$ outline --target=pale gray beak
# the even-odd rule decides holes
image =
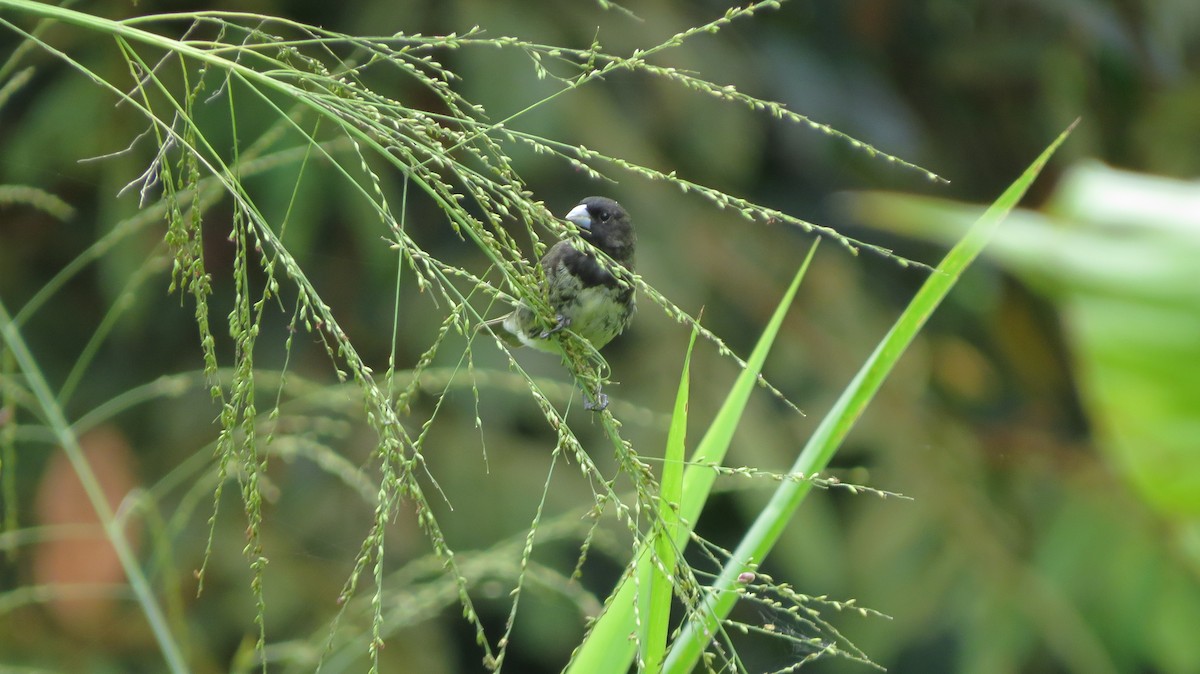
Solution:
[[[571,222],[581,228],[586,230],[590,230],[592,225],[592,220],[587,208],[584,204],[579,204],[572,209],[565,217],[566,220]]]

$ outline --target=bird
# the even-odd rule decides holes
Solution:
[[[540,261],[545,277],[544,295],[555,314],[553,325],[546,327],[534,310],[524,303],[519,304],[508,314],[487,323],[503,329],[495,332],[511,347],[528,346],[541,351],[563,354],[556,333],[568,330],[589,342],[598,351],[629,327],[636,309],[633,285],[627,281],[619,280],[610,269],[613,262],[633,273],[636,237],[630,216],[619,203],[607,197],[592,196],[581,200],[564,218],[580,229],[580,238],[610,258],[612,262],[601,261],[591,249],[581,250],[568,240],[557,242]],[[585,408],[601,410],[607,406],[607,396],[597,390],[595,402],[585,401]]]

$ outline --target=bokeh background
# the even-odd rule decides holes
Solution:
[[[1128,354],[1174,345],[1125,396],[1097,395],[1089,332],[1075,329],[1063,280],[1033,282],[1013,257],[980,260],[930,322],[838,455],[833,473],[913,500],[816,491],[765,568],[803,593],[855,600],[893,619],[834,613],[828,619],[876,662],[893,672],[1200,672],[1200,492],[1158,501],[1136,459],[1164,455],[1158,475],[1194,482],[1200,441],[1195,320],[1143,322],[1139,313],[1101,315],[1136,332],[1163,337]],[[886,190],[987,204],[1061,131],[1083,120],[1029,195],[1030,209],[1048,202],[1068,168],[1093,159],[1148,177],[1192,179],[1200,172],[1200,8],[1193,0],[928,0],[855,0],[836,3],[792,1],[654,59],[770,100],[937,173],[946,185],[855,148],[844,140],[642,75],[618,72],[517,119],[514,127],[677,174],[936,265],[946,245],[854,204],[857,190]],[[224,496],[203,596],[193,593],[209,530],[216,409],[200,382],[202,359],[190,300],[167,294],[168,272],[157,223],[123,240],[63,286],[21,329],[53,386],[73,385],[66,409],[73,420],[110,405],[82,440],[114,503],[147,489],[159,509],[135,515],[131,529],[157,581],[180,590],[166,608],[184,631],[195,671],[235,671],[252,661],[255,613],[236,488]],[[96,532],[68,465],[24,410],[10,362],[0,424],[16,454],[6,456],[5,546],[0,569],[0,664],[64,671],[160,671],[154,644]],[[137,194],[118,194],[149,162],[148,146],[103,161],[79,162],[125,148],[146,125],[108,93],[36,49],[19,63],[35,68],[0,108],[0,186],[33,186],[60,198],[71,212],[33,207],[18,191],[0,206],[0,301],[16,312],[82,251],[138,212]],[[576,523],[593,498],[574,466],[549,468],[555,437],[527,394],[504,383],[507,362],[494,347],[475,346],[478,395],[463,377],[452,383],[426,444],[429,470],[446,496],[434,499],[448,540],[479,582],[473,589],[486,625],[499,629],[506,618],[514,555],[494,546],[522,542],[544,491],[548,517]],[[613,195],[633,214],[639,232],[638,270],[646,280],[746,355],[814,238],[794,228],[748,222],[668,185],[613,169],[617,183],[596,183],[561,161],[512,148],[515,165],[537,197],[560,215],[589,193]],[[333,388],[289,409],[293,432],[271,459],[266,531],[268,636],[280,671],[305,671],[298,644],[320,644],[370,520],[370,482],[317,464],[301,439],[333,448],[352,467],[368,466],[373,439],[352,391]],[[728,463],[782,472],[928,272],[824,242],[764,374],[807,413],[803,418],[759,391],[742,424]],[[651,46],[725,12],[724,3],[666,1],[628,7],[636,16],[568,0],[310,3],[263,0],[252,9],[358,34],[461,32],[477,25],[488,33],[583,48],[597,38],[613,54]],[[368,362],[382,373],[391,352],[396,261],[374,216],[333,180],[301,191],[289,225],[289,245]],[[660,452],[688,332],[644,299],[632,330],[605,350],[615,378],[613,410],[637,451],[651,458]],[[579,639],[585,609],[603,599],[627,549],[618,528],[600,528],[581,583],[546,583],[523,595],[510,670],[558,671]],[[396,580],[391,600],[407,611],[382,654],[388,672],[482,672],[479,652],[433,567]],[[462,78],[456,88],[498,120],[557,90],[517,51],[477,47],[438,54]],[[730,478],[701,521],[703,535],[729,547],[766,498],[773,482]],[[482,272],[488,264],[476,248],[453,235],[433,207],[414,199],[408,227],[417,241],[445,261]],[[434,337],[442,316],[429,297],[407,287],[401,294],[396,363],[411,368]],[[694,356],[692,410],[694,437],[721,402],[738,369],[705,343]],[[213,316],[231,308],[230,206],[218,202],[205,215],[207,265],[214,278]],[[45,39],[109,78],[129,77],[108,40],[80,29],[57,26]],[[295,383],[331,384],[334,376],[321,344],[301,333],[287,362]],[[388,544],[395,569],[430,552],[410,512],[402,511]],[[749,671],[781,670],[806,654],[778,642],[755,640],[741,652]],[[578,525],[549,534],[537,561],[568,575],[578,553]],[[284,366],[287,315],[268,317],[255,363],[266,371]],[[282,170],[253,179],[255,197],[282,213],[296,177]],[[575,404],[570,418],[597,462],[614,470],[602,433]],[[1123,418],[1155,419],[1168,407],[1179,426],[1164,446],[1152,431],[1129,435]],[[111,17],[183,9],[183,3],[94,3],[82,9]],[[122,310],[82,377],[70,372],[114,305]],[[554,358],[522,353],[519,362],[534,375],[570,384]],[[1188,295],[1200,276],[1184,263],[1158,286]],[[427,419],[444,382],[426,382],[412,418]],[[449,375],[466,340],[441,350],[434,372]],[[863,664],[834,660],[811,665],[818,672],[869,671]],[[245,143],[269,123],[243,114],[238,137]],[[422,96],[403,82],[378,82],[398,98]],[[772,615],[739,615],[746,623],[772,623]],[[4,30],[4,54],[18,42]],[[384,186],[398,203],[398,179]]]

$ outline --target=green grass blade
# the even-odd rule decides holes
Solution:
[[[682,500],[690,381],[690,360],[699,331],[697,326],[692,332],[685,358],[665,450],[659,493],[658,521],[653,533],[654,563],[641,564],[638,588],[641,626],[641,670],[659,671],[665,658],[672,596],[676,572],[677,552],[675,541],[680,524],[679,504]]]
[[[718,474],[709,467],[723,461],[746,405],[760,375],[763,366],[789,308],[815,254],[819,239],[813,245],[747,361],[747,366],[741,373],[693,454],[684,475],[683,494],[680,511],[681,518],[687,525],[674,540],[681,550],[685,547],[691,532],[706,502]]]
[[[1017,204],[1053,154],[1073,129],[1074,124],[1059,136],[987,210],[938,266],[820,424],[794,464],[792,473],[807,475],[823,470],[909,344],[967,267],[980,253],[997,226]],[[736,590],[738,574],[755,568],[772,548],[797,508],[813,485],[807,481],[784,481],[752,525],[715,582],[708,597],[698,613],[692,617],[673,646],[663,671],[681,674],[692,671],[706,646],[736,602],[739,594]]]
[[[679,513],[680,526],[676,528],[673,543],[676,557],[682,553],[716,479],[716,473],[709,466],[722,461],[732,440],[733,434],[758,379],[767,356],[817,248],[814,243],[731,390],[693,455],[684,473]],[[608,601],[605,611],[596,622],[575,654],[566,671],[572,674],[599,674],[625,670],[634,656],[637,645],[628,636],[636,631],[634,608],[638,583],[630,582],[627,574]],[[648,571],[643,568],[653,562],[649,554],[640,554],[633,575],[639,579],[648,578]]]

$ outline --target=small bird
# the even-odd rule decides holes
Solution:
[[[488,322],[503,328],[498,334],[513,347],[525,345],[543,351],[562,354],[562,349],[553,335],[566,329],[587,340],[598,351],[629,326],[635,310],[634,287],[628,283],[619,281],[591,250],[580,251],[570,241],[560,241],[551,248],[540,262],[545,274],[548,301],[555,314],[555,324],[547,328],[539,324],[538,315],[523,303],[505,316]],[[636,238],[629,215],[620,204],[609,198],[594,196],[582,200],[564,218],[579,227],[581,237],[625,269],[632,273]],[[584,403],[588,409],[604,409],[608,397],[597,391],[595,403]]]

